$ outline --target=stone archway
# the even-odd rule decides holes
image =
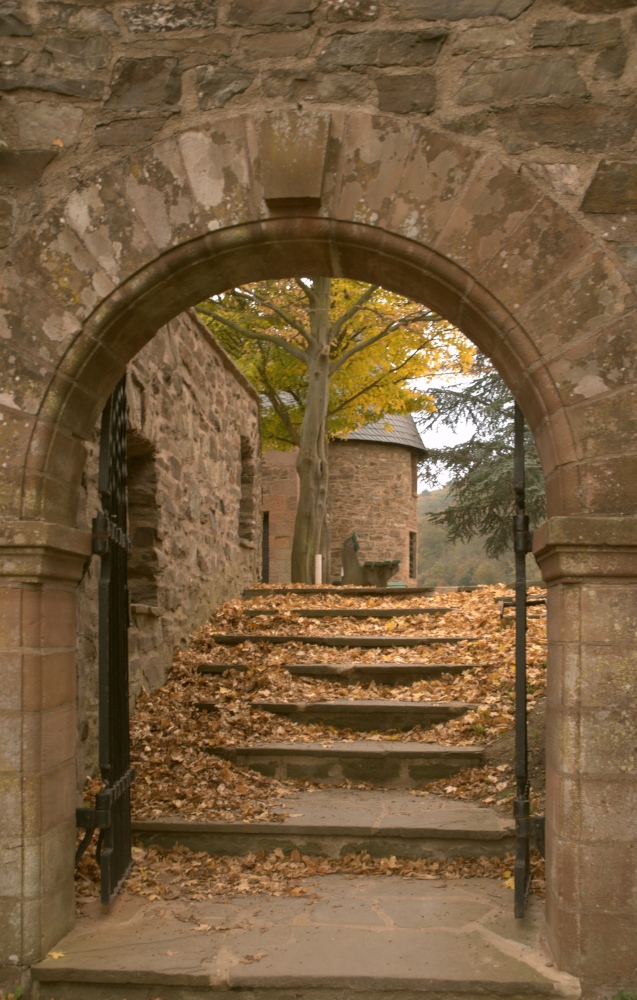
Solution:
[[[634,626],[637,531],[634,518],[637,474],[634,380],[634,297],[618,270],[585,229],[525,177],[478,150],[419,127],[372,115],[283,112],[218,121],[207,131],[186,131],[88,178],[16,247],[9,279],[5,337],[16,374],[3,434],[7,444],[2,533],[8,661],[14,682],[6,715],[21,753],[10,760],[4,788],[19,804],[7,842],[23,875],[3,889],[21,962],[32,961],[67,930],[72,919],[74,586],[90,549],[87,537],[75,529],[77,487],[84,457],[83,443],[124,366],[167,320],[206,295],[249,280],[312,273],[341,274],[385,285],[432,307],[463,330],[493,360],[521,404],[537,442],[547,482],[549,520],[536,534],[536,551],[550,592],[548,835],[549,895],[547,909],[550,940],[560,967],[576,974],[611,980],[634,975],[635,836],[630,833],[634,770],[635,722],[616,686],[633,684],[629,662]],[[47,681],[53,669],[61,679],[53,691]]]

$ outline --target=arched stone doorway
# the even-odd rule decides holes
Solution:
[[[74,833],[74,588],[90,550],[90,539],[75,528],[77,488],[84,458],[83,444],[127,362],[170,318],[207,295],[250,280],[308,274],[332,274],[373,281],[425,303],[462,329],[493,361],[518,399],[535,436],[546,477],[549,520],[536,534],[535,550],[549,588],[548,921],[551,946],[562,969],[601,981],[634,976],[635,894],[634,831],[635,718],[625,700],[634,681],[635,584],[637,561],[633,295],[617,269],[583,227],[525,177],[477,149],[415,126],[376,116],[284,112],[216,121],[212,129],[185,132],[90,177],[17,245],[9,275],[7,326],[14,404],[4,422],[5,472],[2,502],[3,606],[8,669],[6,727],[17,754],[8,754],[3,776],[9,829],[5,841],[12,871],[2,890],[11,927],[10,953],[26,963],[36,959],[70,927],[73,911],[72,852]]]

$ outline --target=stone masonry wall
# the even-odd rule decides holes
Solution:
[[[23,233],[43,206],[44,195],[34,194],[32,185],[44,176],[50,199],[70,192],[86,166],[98,170],[126,151],[180,131],[184,113],[191,129],[205,124],[218,109],[249,110],[277,107],[350,106],[418,119],[437,130],[457,133],[530,172],[570,211],[583,211],[588,226],[618,250],[626,266],[637,275],[637,224],[634,213],[637,206],[637,107],[634,97],[637,74],[637,13],[631,0],[220,0],[68,2],[5,0],[0,4],[2,135],[9,148],[0,151],[0,246],[6,245],[14,228]],[[128,195],[151,220],[154,212],[132,178]],[[159,216],[149,224],[161,227]]]
[[[253,389],[194,315],[186,312],[164,327],[130,364],[128,375],[129,434],[128,439],[129,534],[133,548],[128,564],[132,626],[129,631],[131,707],[141,689],[152,690],[165,682],[175,646],[183,645],[189,632],[204,621],[222,601],[236,595],[258,577],[260,553],[260,449],[258,399]],[[97,588],[100,560],[94,556],[80,587],[77,670],[78,690],[79,782],[97,766]],[[88,527],[97,509],[98,428],[86,467],[84,524]]]
[[[263,512],[268,514],[269,542],[268,548],[269,556],[268,576],[269,582],[288,583],[291,579],[291,561],[294,525],[299,495],[299,480],[295,465],[298,449],[283,452],[271,450],[267,451],[263,458],[262,473],[263,489],[262,506]]]
[[[393,579],[403,581],[412,586],[417,585],[416,574],[409,576],[409,535],[417,532],[416,454],[404,446],[358,441],[330,443],[330,493],[331,575],[333,579],[339,579],[342,564],[341,547],[345,538],[355,532],[360,544],[359,561],[400,559],[400,568]]]
[[[329,509],[331,543],[330,550],[330,565],[326,568],[325,583],[340,578],[342,542],[355,531],[360,543],[359,560],[400,559],[401,565],[395,578],[416,586],[416,577],[409,577],[409,534],[417,532],[416,455],[403,446],[350,441],[329,443],[330,476]],[[298,498],[299,484],[295,467],[296,453],[296,449],[286,452],[266,451],[263,461],[263,511],[269,513],[269,582],[285,583],[290,581],[292,542]]]

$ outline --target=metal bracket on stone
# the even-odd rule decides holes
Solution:
[[[257,133],[264,197],[267,204],[272,207],[284,207],[292,205],[319,206],[321,202],[331,121],[330,114],[310,114],[303,112],[288,111],[266,113],[257,125]]]
[[[129,768],[122,777],[112,785],[103,787],[96,795],[96,802],[95,807],[82,807],[76,809],[76,828],[85,830],[85,834],[77,848],[75,858],[75,864],[77,865],[90,844],[96,829],[103,831],[110,828],[112,820],[111,815],[112,807],[116,800],[120,798],[124,792],[130,788],[135,776],[134,768]]]

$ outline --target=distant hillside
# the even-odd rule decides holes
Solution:
[[[427,515],[444,509],[447,502],[447,489],[423,491],[418,498],[418,585],[456,585],[510,583],[515,578],[513,552],[496,560],[487,557],[481,539],[474,539],[467,543],[459,542],[451,543],[448,539],[444,528],[431,522]],[[530,581],[539,582],[541,578],[535,561],[531,555],[527,562],[527,573]]]

